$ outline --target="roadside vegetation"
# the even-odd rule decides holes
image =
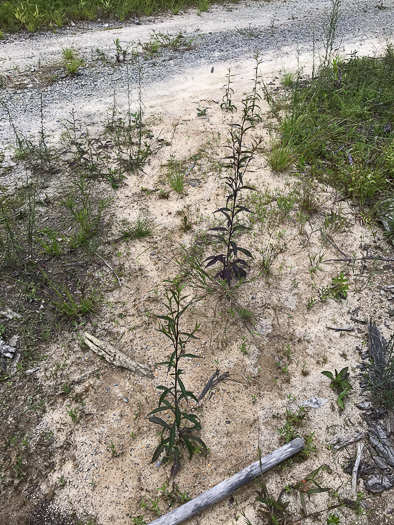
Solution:
[[[32,32],[42,29],[56,29],[74,21],[86,20],[91,21],[106,18],[122,22],[128,18],[144,15],[148,16],[157,14],[167,11],[176,14],[183,9],[194,7],[201,11],[207,11],[211,2],[207,0],[87,0],[83,2],[79,0],[53,0],[49,2],[45,0],[7,0],[0,3],[0,30],[4,33],[25,30]],[[232,0],[235,4],[238,0]]]
[[[269,164],[280,172],[294,162],[298,173],[303,176],[308,176],[337,189],[344,198],[349,198],[359,205],[361,215],[366,222],[374,218],[387,217],[387,235],[393,238],[394,214],[394,149],[393,134],[394,108],[393,104],[394,66],[394,48],[389,44],[382,57],[353,57],[349,60],[344,60],[337,56],[321,69],[315,77],[305,78],[298,73],[297,78],[279,98],[268,98],[273,111],[279,122],[280,141],[276,142],[268,158]]]

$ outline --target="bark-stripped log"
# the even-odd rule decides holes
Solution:
[[[177,525],[206,509],[208,507],[229,496],[237,490],[250,482],[263,473],[296,454],[304,448],[304,440],[301,438],[297,438],[247,467],[231,477],[227,479],[171,512],[162,516],[149,524],[152,525]]]

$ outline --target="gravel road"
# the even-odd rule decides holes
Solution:
[[[36,132],[39,124],[39,92],[43,93],[46,126],[52,138],[58,137],[61,122],[74,107],[79,117],[89,122],[97,122],[110,105],[115,89],[120,99],[124,101],[128,81],[132,89],[137,84],[137,70],[131,63],[114,65],[115,46],[114,39],[118,38],[123,47],[151,40],[152,31],[174,35],[180,32],[195,39],[193,48],[189,50],[162,49],[159,53],[144,59],[143,98],[148,111],[179,112],[180,105],[205,96],[221,97],[220,89],[224,83],[227,67],[231,66],[236,80],[242,83],[251,77],[253,65],[253,54],[258,50],[263,59],[261,70],[267,80],[284,69],[293,70],[300,65],[310,71],[313,59],[312,48],[315,41],[315,58],[324,51],[324,26],[331,4],[330,0],[273,0],[269,2],[268,1],[241,2],[237,5],[212,7],[209,12],[198,14],[192,11],[179,15],[137,20],[115,27],[103,22],[70,26],[55,33],[12,35],[0,42],[0,73],[7,81],[0,95],[12,113],[16,125],[26,133]],[[394,25],[394,0],[385,0],[379,4],[376,0],[343,0],[335,47],[342,56],[356,51],[359,55],[377,52],[392,38]],[[49,86],[42,87],[41,71],[61,61],[63,48],[74,48],[86,63],[77,76],[69,77],[63,74],[60,80]],[[6,113],[0,109],[0,139],[3,144],[12,143],[13,139]],[[97,48],[110,58],[110,64],[97,60]]]

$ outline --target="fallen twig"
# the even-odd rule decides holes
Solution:
[[[120,287],[122,286],[120,279],[117,273],[116,272],[107,261],[104,260],[102,256],[100,256],[96,251],[96,254],[103,263],[112,271],[116,278]]]
[[[340,254],[344,256],[346,260],[353,260],[345,254],[330,238],[330,237],[322,233],[322,237],[328,241]]]
[[[367,320],[360,319],[353,316],[351,316],[350,319],[355,322],[366,325],[367,324]]]
[[[343,503],[338,503],[340,504],[333,505],[323,510],[318,511],[308,514],[302,518],[295,521],[291,522],[291,525],[302,525],[305,523],[305,519],[312,517],[318,516],[325,512],[341,507],[345,504]]]
[[[224,373],[220,375],[219,376],[220,372],[218,368],[209,380],[198,398],[198,402],[199,402],[203,399],[210,389],[211,389],[216,386],[219,382],[224,380],[228,378],[229,376],[229,372],[224,372]]]
[[[364,446],[361,442],[361,444],[358,444],[357,451],[357,456],[354,465],[352,473],[352,496],[354,497],[356,496],[357,488],[357,476],[362,454],[362,451]]]
[[[348,258],[330,259],[324,260],[325,263],[330,262],[345,262],[343,261],[350,262],[358,261],[377,260],[387,262],[394,262],[394,258],[388,258],[376,256],[364,256],[366,257],[354,258]]]
[[[327,329],[340,332],[353,332],[355,330],[354,327],[336,327],[326,326]]]

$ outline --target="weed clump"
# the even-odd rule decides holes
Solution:
[[[393,138],[391,132],[393,87],[394,81],[394,50],[389,45],[384,56],[376,58],[354,56],[348,61],[336,59],[326,60],[317,77],[305,81],[297,80],[291,89],[291,95],[285,103],[285,115],[280,124],[281,141],[273,163],[274,170],[284,167],[292,151],[298,153],[300,171],[336,188],[362,206],[378,206],[393,192]]]
[[[271,151],[267,154],[266,158],[268,166],[275,172],[282,172],[288,169],[294,161],[294,154],[292,150],[289,146],[284,146],[279,143],[274,143],[272,146]]]
[[[119,232],[122,239],[127,240],[132,240],[145,238],[151,236],[153,231],[152,225],[150,220],[143,216],[139,216],[134,224],[126,220],[121,221],[119,228]]]

